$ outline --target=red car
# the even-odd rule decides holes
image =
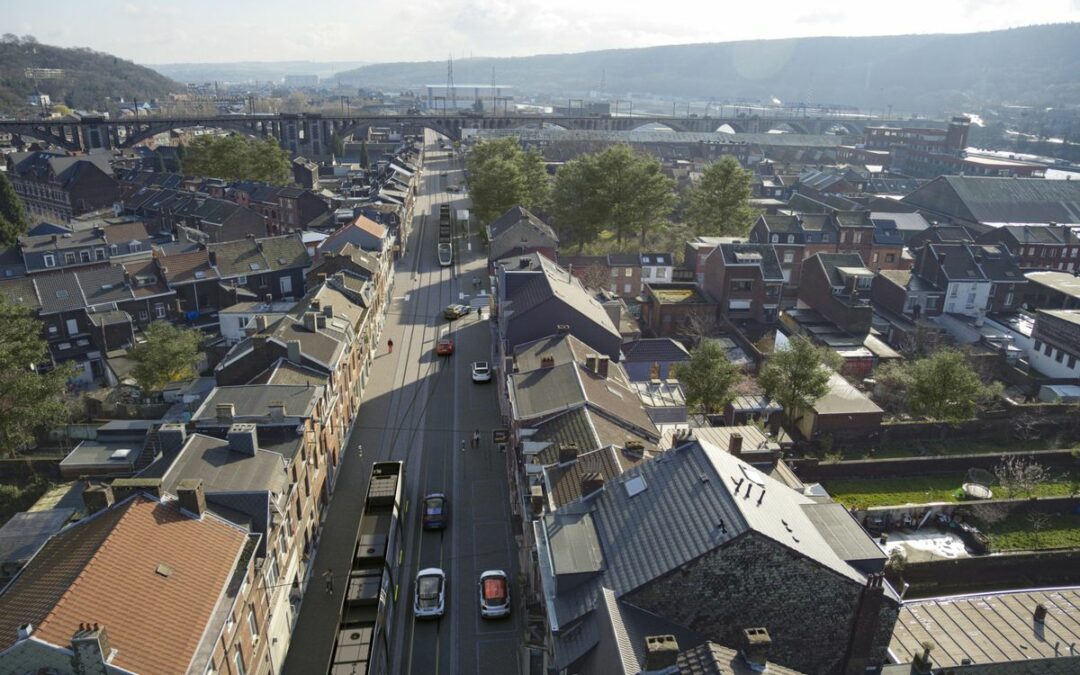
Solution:
[[[454,350],[454,341],[448,338],[442,338],[437,341],[436,348],[436,354],[439,356],[449,356],[453,354]]]

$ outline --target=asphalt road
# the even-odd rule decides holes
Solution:
[[[328,511],[313,570],[316,577],[331,568],[336,576],[335,593],[329,596],[319,583],[308,586],[285,665],[285,673],[311,673],[313,664],[327,663],[337,626],[337,617],[372,461],[406,460],[406,505],[404,555],[391,642],[391,672],[412,675],[521,673],[522,614],[517,583],[511,590],[515,605],[511,618],[496,621],[480,620],[477,582],[483,570],[502,569],[515,581],[517,575],[506,474],[506,457],[491,443],[491,429],[500,426],[494,384],[472,383],[470,363],[491,358],[491,323],[473,313],[452,323],[442,318],[442,309],[451,302],[486,306],[486,299],[473,286],[473,278],[486,279],[486,260],[475,239],[455,238],[455,265],[440,268],[436,256],[439,204],[450,202],[453,209],[467,208],[467,198],[444,189],[464,182],[460,162],[439,149],[429,131],[410,247],[396,266],[393,295],[372,375],[348,441],[347,454]],[[418,569],[441,566],[448,577],[446,615],[440,620],[415,621],[412,612],[413,585]],[[440,491],[448,496],[450,511],[449,526],[442,532],[423,532],[418,508],[426,494]],[[441,358],[434,354],[435,341],[444,334],[455,340],[455,355]],[[481,448],[471,448],[473,430],[481,429]],[[386,339],[394,340],[394,354],[386,353]]]

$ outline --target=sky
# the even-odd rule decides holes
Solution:
[[[888,4],[888,13],[875,9],[883,4],[861,0],[770,0],[764,3],[715,0],[685,0],[675,3],[639,0],[394,0],[302,0],[174,0],[168,1],[86,0],[0,0],[0,33],[33,34],[42,43],[71,47],[88,47],[147,64],[189,62],[270,61],[415,61],[478,56],[513,56],[672,44],[825,35],[866,35],[984,31],[1024,25],[1080,21],[1080,0],[911,0]]]

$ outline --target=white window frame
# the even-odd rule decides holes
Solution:
[[[43,254],[43,263],[46,268],[51,268],[56,266],[56,257],[52,254]]]
[[[160,302],[154,304],[154,313],[157,319],[166,319],[166,311],[165,304]]]
[[[241,650],[237,647],[233,653],[233,658],[236,675],[246,675],[246,669]]]

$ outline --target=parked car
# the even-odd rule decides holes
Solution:
[[[480,612],[482,618],[499,618],[509,616],[511,612],[511,603],[508,577],[503,570],[487,570],[480,575],[479,589],[480,601]]]
[[[453,304],[446,307],[443,311],[443,315],[445,319],[453,320],[470,314],[472,309],[471,306],[462,304]]]
[[[479,383],[491,381],[492,375],[488,362],[482,361],[472,362],[472,381]]]
[[[440,338],[436,344],[436,355],[441,356],[449,356],[453,354],[454,350],[454,343],[452,339],[446,338]]]
[[[450,185],[446,187],[446,191],[448,192],[455,193],[461,192],[462,190],[461,186],[457,185]]]
[[[446,496],[440,492],[427,495],[424,499],[423,516],[422,521],[424,529],[444,529],[447,524],[448,515],[447,500]]]
[[[426,568],[419,571],[416,578],[414,606],[414,615],[418,618],[438,618],[443,616],[445,609],[445,595],[446,577],[444,572],[438,568]]]

